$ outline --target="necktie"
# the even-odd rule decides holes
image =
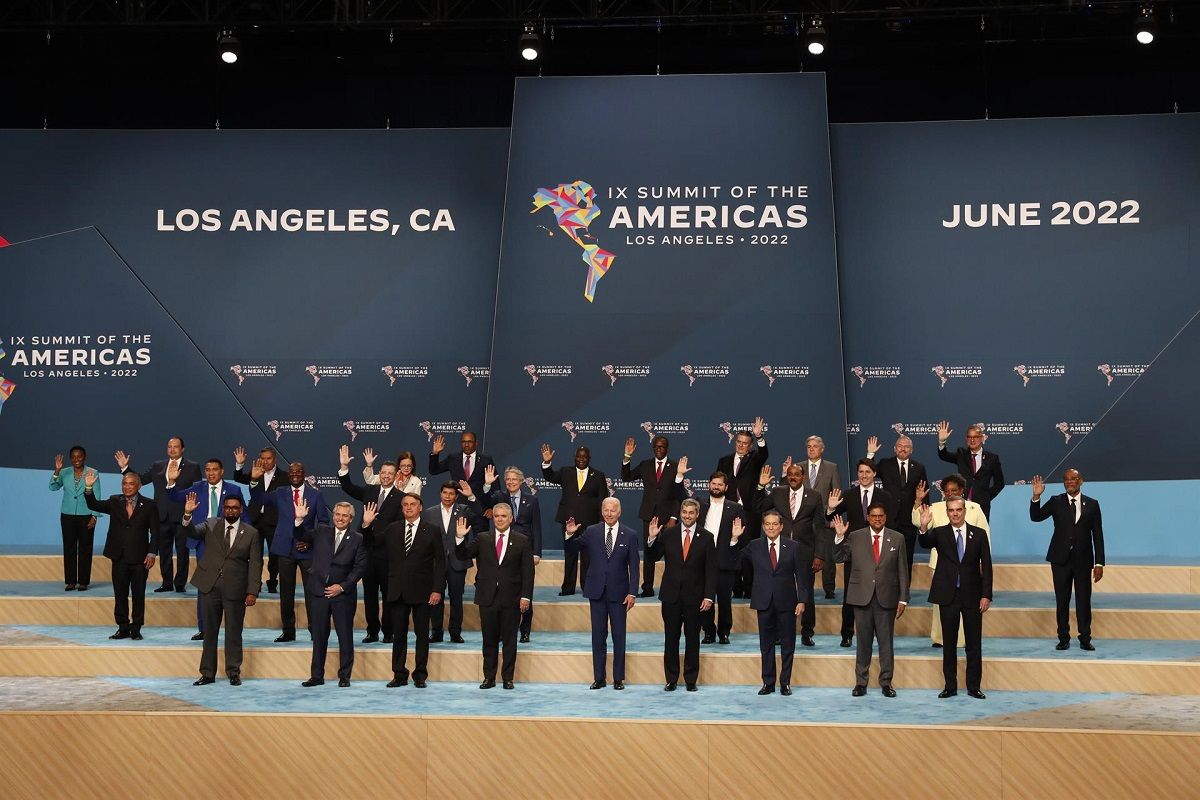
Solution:
[[[611,557],[614,545],[614,532],[611,526],[607,528],[605,544],[607,557]]]
[[[227,537],[227,549],[231,549],[236,535],[236,526],[232,524],[227,524],[227,529],[226,533]]]
[[[864,488],[862,492],[862,503],[863,515],[864,521],[868,517],[869,499],[869,491]]]
[[[1080,511],[1079,507],[1076,502],[1076,498],[1070,498],[1070,502],[1074,521],[1078,523],[1080,516]]]
[[[383,506],[387,494],[386,490],[381,489],[378,499],[377,504],[377,509]]]
[[[410,522],[407,525],[405,537],[405,552],[408,553],[412,548],[414,537],[414,530],[413,532],[414,523]]]
[[[972,459],[972,475],[976,474],[978,470],[980,454],[972,453],[971,457]]]
[[[961,566],[965,550],[965,541],[963,537],[961,529],[956,528],[955,530],[958,559]],[[960,587],[961,573],[960,569],[960,575],[956,577],[956,587]]]
[[[907,484],[907,467],[906,462],[901,462],[900,466],[900,470],[901,484],[902,486]]]
[[[739,473],[742,458],[736,454],[734,460],[733,473],[736,478]]]
[[[815,488],[815,483],[817,475],[817,466],[814,462],[810,462],[809,476],[809,480],[810,488]]]
[[[464,462],[463,466],[464,478],[465,479],[469,480],[471,476],[471,464],[472,460],[470,455],[464,455]]]
[[[208,514],[208,518],[214,518],[218,516],[219,501],[217,489],[215,485],[210,485],[210,493]]]
[[[520,501],[520,495],[513,495],[511,498],[512,511],[514,520],[515,520],[519,509]]]
[[[873,554],[875,563],[878,564],[880,560],[880,533],[873,533]]]
[[[496,550],[496,554],[497,562],[500,562],[501,557],[504,547],[504,534],[497,531]]]
[[[581,492],[585,483],[587,475],[586,471],[577,470],[577,489]]]
[[[127,500],[127,516],[132,517],[134,511],[135,505],[135,501],[133,497],[129,497]]]
[[[791,516],[795,518],[798,508],[798,494],[795,490],[790,493],[790,506]]]
[[[344,531],[338,530],[335,532],[334,545],[333,552],[336,554],[339,549],[344,538]]]
[[[685,561],[687,559],[690,548],[692,538],[691,529],[689,528],[685,528],[683,546],[683,557]]]
[[[662,477],[663,468],[664,462],[658,460],[656,468],[656,480],[660,482]]]
[[[301,498],[301,491],[297,486],[294,490],[294,505],[299,506]]]
[[[777,569],[778,563],[776,548],[776,542],[772,541],[770,544],[770,549],[769,554],[771,567],[773,571]]]

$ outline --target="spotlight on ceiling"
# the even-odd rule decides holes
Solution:
[[[233,64],[238,61],[240,54],[240,41],[233,35],[231,31],[226,30],[221,33],[218,39],[218,51],[221,61],[227,64]]]
[[[520,39],[521,54],[524,60],[529,61],[534,61],[539,57],[540,47],[540,39],[536,31],[533,23],[527,23],[524,28],[524,32]]]
[[[826,49],[828,38],[823,22],[822,18],[818,16],[812,19],[805,34],[806,46],[809,53],[813,55],[820,55],[824,53]]]
[[[1147,3],[1142,8],[1138,18],[1135,24],[1135,36],[1137,42],[1144,45],[1148,45],[1154,42],[1157,32],[1157,25],[1152,5]]]

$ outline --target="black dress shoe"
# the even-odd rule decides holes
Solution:
[[[715,635],[705,635],[702,640],[700,644],[710,644],[715,643],[716,639]]]
[[[881,693],[886,697],[891,698],[895,698],[897,694],[893,687],[889,685],[881,688]]]
[[[310,679],[303,681],[301,685],[304,687],[311,687],[320,686],[324,684],[324,679],[314,679],[310,678]]]
[[[698,687],[695,683],[691,683],[686,685],[686,691],[690,692],[694,692],[698,691]]]
[[[780,690],[781,695],[786,696],[792,696],[792,691],[789,685],[783,684],[785,685],[781,685]]]
[[[287,642],[292,642],[296,640],[295,633],[285,633],[274,639],[274,642],[278,643]]]
[[[943,644],[938,642],[932,642],[931,645],[932,648],[943,648]]]
[[[834,591],[826,591],[825,594],[825,599],[835,599],[836,595]]]
[[[425,679],[417,679],[413,681],[415,688],[424,689],[427,685]]]
[[[852,696],[856,697],[860,697],[865,696],[866,692],[866,685],[855,685],[852,690]]]
[[[173,589],[173,587],[168,585],[166,586],[161,586],[153,590],[154,593],[158,593],[171,592]],[[76,587],[72,586],[68,589],[73,589]]]
[[[530,640],[530,635],[527,633],[522,633],[519,637],[519,643],[528,643]],[[461,637],[459,640],[461,641]]]
[[[394,678],[386,684],[386,688],[395,688],[408,685],[408,679]]]
[[[502,685],[502,688],[506,690],[514,690],[514,682],[505,680]]]
[[[718,639],[719,644],[726,645],[730,644],[730,640],[728,634],[724,635],[720,635]]]
[[[759,696],[763,696],[768,695],[775,692],[775,685],[763,685],[757,693]]]
[[[268,580],[266,583],[268,593],[274,594],[278,592],[278,582],[276,581]]]
[[[175,593],[185,593],[187,588],[183,587],[175,587],[175,590],[174,588]]]
[[[338,684],[339,688],[347,688],[352,684],[348,678],[340,678]]]
[[[558,596],[568,596],[576,594],[574,590],[566,591],[568,590],[561,590],[558,594]]]
[[[645,589],[638,595],[643,598],[647,598],[654,597],[655,593],[653,589]]]
[[[202,677],[193,683],[193,686],[200,686],[209,685],[215,683],[215,679],[212,677]]]
[[[986,695],[981,691],[977,689],[968,690],[967,694],[971,697],[977,699],[986,699]]]
[[[451,635],[450,642],[458,644],[465,643],[465,639],[460,635]],[[528,635],[525,635],[522,641],[528,642]]]
[[[671,692],[675,691],[677,687],[677,683],[673,681],[666,683],[664,687],[664,691]]]
[[[1095,651],[1095,647],[1090,641],[1086,642],[1082,641],[1080,643],[1080,649],[1086,651]]]
[[[76,584],[68,584],[64,587],[64,591],[75,591],[76,589]],[[157,591],[161,591],[159,590],[154,590]]]
[[[130,639],[140,641],[144,638],[139,630],[131,630],[130,635]]]
[[[488,689],[495,688],[496,684],[495,680],[491,679],[485,679],[479,686],[480,689]]]
[[[90,588],[88,584],[81,584],[76,587],[77,592],[78,591],[86,591]]]
[[[938,699],[946,699],[957,695],[957,690],[945,689],[938,694]]]
[[[843,636],[840,642],[840,646],[845,648],[849,648],[852,643],[852,637]]]
[[[202,641],[204,637],[203,632],[198,632],[192,635],[191,640],[194,641]]]
[[[382,642],[386,644],[391,644],[394,642],[394,638],[392,634],[387,634],[382,638]]]
[[[1059,641],[1055,647],[1056,650],[1063,651],[1068,650],[1070,646],[1070,641]]]
[[[440,643],[444,642],[444,635],[428,635],[428,643]]]
[[[379,638],[377,634],[369,634],[363,638],[362,643],[365,644],[375,643],[379,641]]]
[[[594,690],[605,688],[606,683],[602,681],[594,681],[589,687],[589,689]]]
[[[239,675],[234,675],[229,677],[229,684],[232,686],[239,686],[243,683]]]
[[[815,647],[815,642],[811,636],[802,636],[801,642],[802,646],[809,647]]]
[[[623,690],[625,687],[623,680],[615,680],[613,684],[614,690]]]
[[[117,632],[109,636],[108,638],[114,640],[118,640],[123,639],[130,638],[130,634],[128,631],[118,630]]]

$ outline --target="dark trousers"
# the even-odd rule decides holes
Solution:
[[[651,553],[648,546],[649,526],[649,520],[643,520],[643,528],[641,540],[642,582],[641,589],[643,593],[653,592],[654,583],[656,574],[656,564],[663,556]],[[663,521],[664,531],[667,521]]]
[[[1070,641],[1069,613],[1073,586],[1075,595],[1076,611],[1079,638],[1080,642],[1091,642],[1091,614],[1092,566],[1082,564],[1068,563],[1066,564],[1051,564],[1053,582],[1056,600],[1057,633],[1060,641]]]
[[[410,672],[414,680],[425,680],[429,674],[427,668],[429,645],[427,634],[431,607],[426,602],[411,604],[399,600],[390,603],[393,636],[392,663],[392,670],[395,677],[401,680],[408,680],[410,673],[406,665],[410,614],[415,637],[416,655],[414,669]]]
[[[899,530],[903,535],[905,539],[906,553],[909,578],[911,585],[911,577],[917,543],[918,532],[916,527],[900,525]]]
[[[879,686],[891,686],[894,669],[893,639],[896,608],[883,608],[874,595],[866,606],[852,606],[854,612],[858,639],[856,657],[856,685],[867,685],[874,642],[877,638],[879,645]]]
[[[246,605],[244,597],[229,599],[223,598],[221,585],[219,581],[210,592],[200,592],[204,626],[203,650],[200,665],[200,672],[203,677],[215,677],[217,662],[217,640],[223,616],[225,623],[225,670],[228,677],[239,676],[243,657],[242,636]]]
[[[501,676],[503,681],[512,681],[514,677],[517,652],[517,633],[521,615],[520,608],[511,604],[493,603],[492,605],[479,607],[483,643],[482,647],[483,659],[483,676],[485,680],[494,681],[496,676],[498,656],[502,645],[503,659],[501,667]]]
[[[821,573],[823,590],[827,593],[835,591],[836,587],[836,562],[832,557],[824,558],[823,567]],[[835,535],[832,529],[822,527],[817,530],[818,543],[818,552],[830,554],[834,552],[833,540]]]
[[[350,680],[354,662],[353,626],[357,602],[357,589],[332,598],[322,596],[307,596],[313,642],[310,678],[323,681],[331,624],[336,631],[339,651],[338,679]]]
[[[364,606],[368,635],[378,635],[381,631],[385,637],[392,633],[390,605],[386,602],[388,581],[388,566],[386,549],[369,552],[367,566],[362,582],[364,594]]]
[[[259,526],[256,522],[255,527],[259,532],[263,555],[268,567],[268,580],[272,582],[277,581],[279,572],[278,557],[270,552],[270,545],[273,539],[274,531],[274,527],[264,530],[264,526]]]
[[[759,643],[762,662],[762,680],[764,685],[774,686],[776,677],[775,652],[775,640],[780,642],[781,666],[779,681],[780,686],[790,685],[796,641],[796,616],[794,607],[778,609],[773,600],[768,610],[758,610]]]
[[[531,630],[533,615],[533,603],[531,599],[528,610],[521,612],[519,627],[519,630],[522,635],[527,636],[530,634]]]
[[[735,573],[735,579],[732,589],[732,597],[749,598],[752,592],[753,582],[753,563],[748,559],[743,562]],[[749,541],[760,536],[760,532],[755,532],[751,535],[745,535],[741,537],[742,547],[747,546]]]
[[[282,634],[294,636],[296,631],[295,598],[297,583],[297,568],[301,574],[300,585],[302,589],[309,573],[310,559],[300,560],[287,556],[279,556],[278,560],[279,568],[279,598]],[[311,611],[306,591],[303,598],[305,605],[306,615],[311,621]]]
[[[138,631],[144,624],[145,592],[148,572],[143,563],[126,563],[122,561],[113,561],[111,567],[112,581],[114,593],[114,619],[120,631]],[[132,622],[130,618],[129,602],[132,593]]]
[[[946,644],[943,648],[943,671],[945,688],[954,691],[958,689],[957,674],[957,649],[953,644],[957,642],[960,614],[964,633],[966,656],[966,681],[968,690],[979,690],[981,685],[982,669],[981,644],[982,626],[982,616],[978,600],[964,604],[957,589],[952,602],[938,607],[943,633],[943,639]]]
[[[803,636],[810,637],[814,635],[816,614],[814,589],[816,574],[811,570],[811,565],[815,557],[815,553],[804,544],[800,544],[800,550],[797,556],[798,560],[804,565],[802,577],[802,582],[807,592],[808,600],[805,604],[805,608],[800,618],[800,631]],[[851,625],[854,620],[851,612]]]
[[[63,546],[64,572],[64,581],[66,585],[90,585],[93,552],[94,530],[88,527],[88,522],[93,518],[89,515],[61,514],[60,518]]]
[[[586,551],[579,552],[567,549],[564,554],[564,576],[561,591],[574,594],[577,577],[580,590],[585,589],[586,576],[589,566],[589,557]]]
[[[606,673],[607,643],[610,627],[613,641],[613,681],[623,681],[625,676],[626,619],[627,613],[623,600],[611,601],[603,600],[590,600],[594,681],[604,682]]]
[[[444,609],[448,597],[450,607],[448,627],[449,632],[452,637],[461,635],[463,616],[463,600],[465,585],[466,571],[459,571],[447,568],[446,575],[446,584],[442,589],[442,601],[435,607],[431,608],[429,631],[433,638],[443,638]]]
[[[730,632],[732,627],[732,616],[731,601],[735,581],[738,575],[738,570],[730,570],[720,569],[718,573],[716,602],[710,610],[702,613],[702,623],[705,636],[710,637],[717,635],[727,636]]]
[[[844,563],[843,576],[843,590],[842,619],[840,633],[843,638],[849,638],[853,637],[855,630],[855,618],[854,607],[846,603],[845,599],[848,588],[849,580],[851,572],[851,562],[848,557]]]
[[[693,685],[698,681],[700,665],[700,633],[702,617],[699,599],[694,602],[681,600],[674,602],[661,602],[661,612],[664,624],[664,674],[667,683],[678,683],[680,670],[679,649],[681,628],[685,639],[685,648],[683,671],[686,684]]]
[[[159,567],[163,586],[172,586],[180,591],[186,587],[188,579],[190,560],[186,533],[179,522],[162,522],[160,526],[159,551]],[[174,565],[172,560],[174,555]]]

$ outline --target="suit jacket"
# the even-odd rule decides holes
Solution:
[[[902,483],[900,474],[899,460],[895,457],[881,459],[876,462],[878,479],[882,484],[882,488],[896,500],[898,506],[895,526],[903,532],[915,528],[909,517],[910,511],[915,504],[916,487],[922,481],[929,485],[926,469],[923,465],[911,458],[907,459],[907,481]]]
[[[370,555],[384,556],[385,544],[381,533],[393,522],[402,518],[402,492],[393,485],[382,505],[378,504],[380,490],[378,486],[360,486],[352,482],[348,474],[339,476],[339,482],[342,489],[346,494],[362,503],[375,502],[377,506],[377,515],[369,527],[359,527]]]
[[[335,584],[341,585],[345,595],[357,598],[357,584],[366,572],[368,554],[363,535],[351,529],[344,534],[341,546],[334,551],[335,527],[327,525],[321,525],[310,531],[302,526],[295,528],[296,538],[309,544],[312,557],[308,574],[305,579],[305,588],[310,596],[323,597],[326,588]]]
[[[838,466],[833,462],[823,459],[820,462],[815,482],[809,480],[809,462],[806,458],[796,462],[804,472],[806,486],[816,491],[823,498],[822,502],[827,503],[829,494],[833,488],[842,485]]]
[[[581,526],[587,527],[601,520],[600,510],[601,502],[609,496],[606,476],[602,472],[590,467],[582,490],[578,489],[577,470],[573,465],[556,470],[543,466],[542,473],[545,480],[560,486],[562,490],[558,509],[555,518],[557,522],[563,523],[572,518]]]
[[[1043,504],[1030,502],[1030,520],[1038,522],[1053,516],[1054,524],[1053,533],[1046,557],[1047,561],[1054,564],[1073,564],[1089,567],[1105,563],[1101,510],[1097,500],[1079,493],[1079,499],[1082,503],[1079,522],[1075,522],[1068,495],[1064,493],[1053,496]]]
[[[781,535],[776,541],[778,547],[776,568],[771,570],[769,542],[765,536],[754,539],[742,550],[740,558],[751,563],[753,568],[753,581],[750,604],[751,608],[762,611],[769,610],[773,605],[777,612],[792,610],[800,602],[810,603],[803,573],[809,568],[798,543],[786,539]]]
[[[727,498],[735,501],[747,508],[751,505],[762,467],[766,463],[768,456],[768,449],[764,441],[763,447],[755,447],[745,458],[737,475],[733,474],[735,453],[728,454],[719,458],[716,470],[724,473],[728,478]]]
[[[738,545],[730,547],[733,520],[740,518],[745,526],[747,522],[745,511],[741,505],[729,500],[727,495],[723,505],[721,523],[715,534],[714,551],[718,570],[736,570],[740,568],[739,553],[748,541],[746,535],[740,538]],[[715,532],[704,529],[711,505],[711,499],[701,503],[697,524],[712,538]]]
[[[528,537],[511,527],[508,531],[509,536],[503,562],[498,562],[496,554],[496,535],[494,527],[487,531],[456,545],[456,556],[463,561],[476,560],[477,566],[474,603],[480,606],[519,606],[521,598],[532,599],[534,583],[533,551]]]
[[[792,518],[790,504],[790,487],[786,483],[768,493],[764,490],[758,491],[756,504],[761,514],[771,510],[779,512],[783,516],[784,526],[781,536],[797,542],[808,554],[809,561],[817,556],[827,560],[832,559],[832,554],[827,552],[817,552],[818,548],[822,550],[827,549],[819,533],[828,529],[826,522],[825,507],[827,496],[821,498],[815,490],[808,488],[806,484],[801,487],[803,493],[799,502],[796,516]]]
[[[871,528],[863,528],[848,532],[840,543],[835,542],[835,557],[837,562],[851,561],[851,571],[845,592],[845,602],[850,605],[864,606],[869,605],[873,595],[883,608],[895,608],[900,602],[909,602],[909,580],[904,537],[897,531],[885,527],[882,532],[880,561],[877,565],[874,561]]]
[[[165,470],[170,460],[166,459],[154,462],[148,470],[138,474],[143,485],[153,485],[155,490],[154,502],[159,513],[159,521],[179,524],[183,513],[183,502],[171,499],[167,490]],[[180,458],[180,471],[175,485],[190,485],[201,480],[203,473],[201,466],[195,462]],[[133,472],[132,468],[128,467],[123,472]]]
[[[718,565],[717,547],[710,532],[704,530],[697,521],[685,560],[683,552],[683,539],[684,527],[682,523],[670,529],[664,527],[648,549],[648,553],[665,561],[665,567],[658,596],[662,602],[693,604],[698,608],[701,601],[706,598],[715,601]]]
[[[431,452],[429,456],[428,468],[430,477],[448,471],[453,481],[458,482],[465,479],[463,468],[464,453],[460,450],[453,453],[443,453],[443,457],[439,459],[438,455]],[[474,491],[474,496],[478,498],[483,495],[484,475],[487,466],[495,467],[495,462],[491,457],[481,453],[477,450],[474,454],[474,460],[471,477],[467,481]]]
[[[1004,478],[999,456],[988,450],[982,450],[981,466],[978,471],[973,470],[969,448],[961,447],[951,453],[946,447],[940,447],[937,454],[941,460],[955,465],[959,474],[963,476],[966,485],[964,496],[980,505],[986,515],[990,514],[990,503],[1004,488]]]
[[[930,529],[925,533],[919,535],[921,545],[938,553],[937,564],[930,584],[929,603],[943,605],[953,603],[957,587],[962,604],[978,605],[980,598],[992,599],[993,574],[989,542],[985,530],[964,522],[966,537],[963,559],[959,561],[953,525],[946,525]]]
[[[455,543],[457,520],[465,517],[472,527],[468,535],[473,535],[475,524],[481,513],[478,503],[466,502],[455,502],[452,508],[448,527],[443,527],[440,501],[436,506],[423,510],[421,514],[422,521],[432,525],[440,534],[446,558],[446,569],[465,573],[471,566],[471,562],[459,559],[455,552]]]
[[[841,503],[827,515],[827,519],[840,514],[847,514],[850,529],[854,530],[869,526],[862,505],[862,488],[857,483],[844,491]],[[900,511],[894,496],[879,487],[874,487],[871,494],[871,504],[881,503],[885,508],[887,515],[887,527],[897,528],[897,519]]]
[[[669,458],[665,459],[661,480],[657,476],[656,461],[652,458],[641,461],[635,466],[622,462],[621,479],[625,481],[640,480],[644,487],[638,515],[644,522],[657,517],[664,526],[669,519],[678,517],[679,502],[687,496],[681,482],[676,484],[677,463]]]
[[[522,486],[519,497],[520,505],[515,511],[512,526],[516,531],[529,537],[534,556],[540,558],[542,554],[542,540],[540,500],[526,486]],[[512,504],[511,496],[505,487],[500,487],[493,490],[485,499],[488,509],[501,502]]]
[[[247,509],[246,517],[252,525],[261,533],[269,532],[273,533],[277,526],[278,520],[278,513],[275,506],[261,503],[251,503]],[[289,483],[289,477],[286,469],[277,464],[269,482],[264,487],[264,491],[268,494]],[[234,481],[244,485],[249,486],[252,480],[250,471],[244,464],[242,468],[235,468]]]
[[[190,583],[200,591],[207,593],[219,589],[222,599],[238,601],[244,599],[246,595],[258,595],[261,589],[262,561],[261,547],[257,530],[243,521],[238,521],[238,530],[231,548],[226,535],[226,523],[222,517],[184,526],[189,536],[205,543],[204,553],[192,575]]]
[[[276,509],[278,517],[276,529],[270,545],[270,554],[292,558],[296,560],[308,560],[312,558],[311,550],[304,552],[295,549],[294,527],[295,529],[293,488],[289,483],[269,493],[265,492],[261,484],[251,484],[251,503],[270,505]],[[302,495],[308,507],[308,513],[303,523],[304,528],[311,530],[318,525],[329,524],[331,519],[329,510],[321,492],[306,483],[302,487]]]
[[[627,596],[636,594],[639,582],[639,552],[640,534],[628,525],[618,523],[612,554],[608,555],[605,542],[606,526],[602,521],[565,538],[564,549],[568,552],[587,552],[590,558],[584,595],[591,600],[614,602],[624,601]]]
[[[181,485],[178,481],[169,492],[169,497],[174,502],[183,503],[189,493],[195,492],[198,504],[192,516],[192,520],[204,520],[210,518],[209,500],[210,484],[203,479],[190,485]],[[242,519],[248,519],[247,507],[245,499],[240,489],[235,483],[222,480],[219,491],[219,500],[216,516],[221,518],[224,502],[229,497],[236,497],[241,501],[243,508]],[[189,537],[187,541],[188,547],[197,548],[201,540]]]
[[[134,512],[131,517],[127,512],[125,496],[118,494],[103,500],[98,499],[91,492],[85,491],[84,498],[89,510],[110,515],[110,524],[103,551],[104,556],[115,562],[132,564],[144,562],[146,555],[157,555],[160,524],[160,513],[154,502],[140,494],[136,495]]]
[[[405,535],[406,521],[402,519],[393,523],[384,531],[388,560],[388,587],[386,601],[391,602],[401,602],[412,605],[427,603],[431,594],[444,588],[446,577],[446,556],[444,542],[438,525],[420,519],[415,530],[412,550],[406,553],[405,546]]]

